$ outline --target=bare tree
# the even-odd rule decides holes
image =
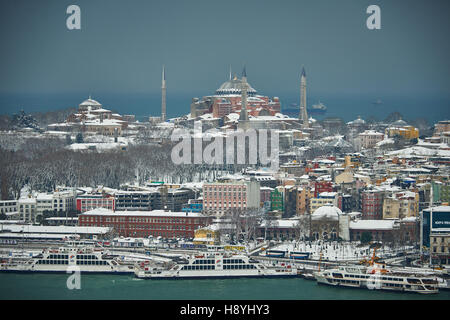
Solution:
[[[304,214],[306,215],[300,215],[294,229],[295,235],[298,240],[303,239],[309,236],[310,226],[310,219],[309,215]]]

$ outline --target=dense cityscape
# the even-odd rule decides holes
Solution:
[[[232,75],[211,95],[192,99],[189,115],[166,119],[166,77],[162,69],[161,117],[149,117],[147,122],[136,121],[134,115],[121,115],[108,109],[91,97],[80,103],[78,109],[61,122],[40,126],[34,116],[21,112],[7,121],[9,128],[1,132],[2,155],[1,178],[2,271],[66,270],[70,260],[58,250],[47,248],[77,242],[117,257],[128,250],[139,256],[129,256],[129,261],[97,272],[134,272],[137,277],[148,278],[169,272],[184,259],[206,257],[213,252],[223,258],[237,256],[249,265],[231,265],[227,268],[257,269],[250,261],[266,264],[266,275],[300,276],[320,281],[319,269],[351,264],[373,266],[380,265],[416,272],[440,277],[442,284],[419,286],[412,291],[448,289],[446,280],[449,261],[449,199],[450,121],[443,119],[421,133],[417,127],[409,124],[397,113],[392,113],[386,122],[367,122],[359,116],[347,123],[338,118],[314,119],[326,115],[327,107],[323,104],[307,107],[306,68],[299,73],[300,106],[290,106],[284,115],[279,98],[263,96],[248,83],[245,65],[240,76]],[[248,132],[271,131],[271,164],[263,163],[261,153],[252,158],[252,144],[262,145],[261,135],[255,141]],[[210,274],[204,270],[226,270],[225,266],[197,266],[192,262],[195,277],[227,276],[226,273]],[[176,130],[184,130],[188,148],[182,148],[184,163],[174,164],[180,145]],[[231,149],[232,158],[220,150],[230,136],[238,142]],[[219,141],[214,147],[212,161],[207,161],[208,141]],[[77,266],[85,265],[106,266],[105,261],[76,261]],[[412,285],[386,284],[390,290],[411,290]],[[354,285],[363,286],[363,282],[348,279],[340,285]],[[234,155],[244,152],[244,157],[236,163]],[[47,252],[49,261],[43,259],[42,252]],[[24,262],[24,248],[30,251]],[[243,140],[236,134],[240,130],[244,133]],[[198,139],[200,150],[194,146]],[[200,161],[194,161],[200,152]]]
[[[144,310],[146,317],[160,310],[167,318],[236,317],[281,318],[282,310],[291,316],[304,308],[315,310],[310,300],[450,300],[450,144],[449,83],[447,2],[436,0],[437,5],[411,0],[407,5],[380,0],[376,5],[346,0],[335,2],[230,0],[226,2],[167,0],[168,3],[135,0],[131,5],[117,1],[37,2],[22,0],[18,4],[2,3],[0,37],[8,45],[2,50],[0,92],[0,300],[145,300],[144,308],[106,305],[93,307],[105,317],[107,312]],[[319,308],[318,316],[353,314],[353,303]],[[414,312],[417,308],[395,305],[395,309]],[[419,12],[423,23],[416,26]]]

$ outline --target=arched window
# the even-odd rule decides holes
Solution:
[[[331,238],[332,240],[336,240],[338,238],[337,235],[336,229],[333,228],[331,232]]]

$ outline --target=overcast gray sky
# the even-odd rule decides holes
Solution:
[[[168,86],[171,92],[213,92],[228,76],[229,64],[239,75],[245,62],[249,81],[260,92],[297,92],[301,67],[305,66],[308,79],[308,89],[313,93],[378,93],[450,95],[449,32],[450,1],[400,0],[381,1],[373,0],[225,0],[175,0],[153,1],[77,0],[1,1],[0,20],[0,39],[2,44],[0,54],[0,93],[47,93],[103,91],[108,92],[159,92],[161,84],[161,65],[166,64]],[[366,26],[366,7],[375,3],[381,7],[381,30],[368,30]],[[66,9],[72,3],[81,7],[81,30],[67,30],[66,25]]]

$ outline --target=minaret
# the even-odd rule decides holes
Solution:
[[[244,128],[245,129],[247,128],[248,120],[249,120],[247,110],[247,91],[248,87],[247,82],[246,70],[245,65],[242,72],[241,87],[241,110],[239,120],[239,126]]]
[[[161,90],[162,88],[162,94],[161,113],[161,121],[164,122],[165,122],[166,118],[166,85],[165,72],[165,68],[163,64],[162,75],[162,85]]]
[[[302,122],[302,128],[308,128],[309,126],[309,121],[306,108],[306,75],[304,67],[302,67],[302,70],[300,84],[300,113],[299,118]]]

